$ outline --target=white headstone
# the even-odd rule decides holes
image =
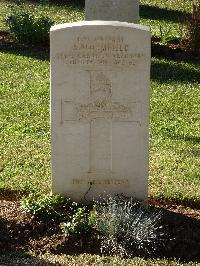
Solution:
[[[85,0],[85,14],[86,20],[96,20],[113,21],[117,21],[133,23],[139,23],[139,0]]]
[[[58,25],[51,28],[51,116],[52,138],[52,193],[59,193],[67,195],[75,200],[87,200],[96,199],[105,192],[110,195],[122,194],[144,200],[147,200],[148,154],[149,108],[150,51],[150,33],[147,27],[121,22],[114,22],[92,21]]]

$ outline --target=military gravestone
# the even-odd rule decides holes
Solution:
[[[125,21],[131,23],[138,23],[139,21],[139,1],[137,0],[86,0],[85,3],[85,12],[86,20],[94,20],[115,21],[120,21],[124,22]]]
[[[52,138],[52,193],[59,193],[67,195],[75,200],[86,200],[97,199],[103,192],[112,195],[121,194],[138,198],[143,200],[147,200],[148,150],[149,106],[150,51],[150,33],[148,28],[143,26],[121,22],[92,21],[58,25],[51,28],[51,116]]]

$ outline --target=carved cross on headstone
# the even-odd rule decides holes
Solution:
[[[133,23],[139,23],[139,1],[137,0],[86,0],[85,3],[85,10],[86,20],[95,20],[114,21],[119,21]]]
[[[61,123],[72,121],[78,121],[88,123],[90,123],[90,166],[89,173],[112,172],[112,129],[113,123],[118,122],[132,122],[140,124],[140,107],[138,103],[137,104],[133,102],[126,103],[112,102],[112,83],[108,77],[101,71],[93,71],[89,70],[90,80],[90,95],[87,103],[83,104],[68,100],[62,100]]]

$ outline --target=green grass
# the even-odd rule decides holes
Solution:
[[[169,0],[165,1],[161,0],[141,0],[141,4],[144,5],[154,6],[159,8],[171,10],[188,11],[188,13],[191,9],[192,4],[193,0],[184,0],[186,1],[178,0]]]
[[[0,129],[1,133],[0,137],[1,149],[0,148],[1,160],[0,187],[3,187],[22,190],[40,189],[42,185],[42,191],[47,191],[50,187],[50,170],[49,117],[49,62],[45,60],[41,60],[32,58],[31,53],[22,55],[4,52],[6,53],[0,53],[0,61],[3,62],[0,66],[1,77],[0,96],[0,111],[1,115],[0,124]],[[34,54],[38,56],[39,53]]]
[[[199,110],[200,94],[200,90],[198,81],[199,75],[200,65],[192,63],[178,62],[167,60],[154,58],[152,61],[152,80],[151,111],[151,138],[150,161],[150,195],[171,198],[187,200],[200,200],[200,196],[199,192],[200,186],[200,176],[199,172],[200,158],[200,114]]]
[[[8,8],[9,3],[5,1],[1,1],[0,4],[0,31],[6,30],[7,28],[5,24],[5,17],[6,17],[8,13],[9,7]]]

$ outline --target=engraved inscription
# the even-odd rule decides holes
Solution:
[[[92,184],[93,185],[124,185],[129,184],[129,183],[128,179],[113,179],[115,178],[111,179],[95,179],[89,178],[91,179],[86,179],[74,178],[72,181],[74,185],[88,184],[88,185]]]
[[[75,41],[69,50],[61,52],[56,54],[56,58],[63,61],[66,65],[78,65],[82,66],[93,65],[105,65],[124,66],[128,66],[130,67],[135,65],[137,61],[145,56],[143,54],[130,52],[129,46],[124,40],[123,36],[98,36],[94,37],[86,36],[79,36]]]

